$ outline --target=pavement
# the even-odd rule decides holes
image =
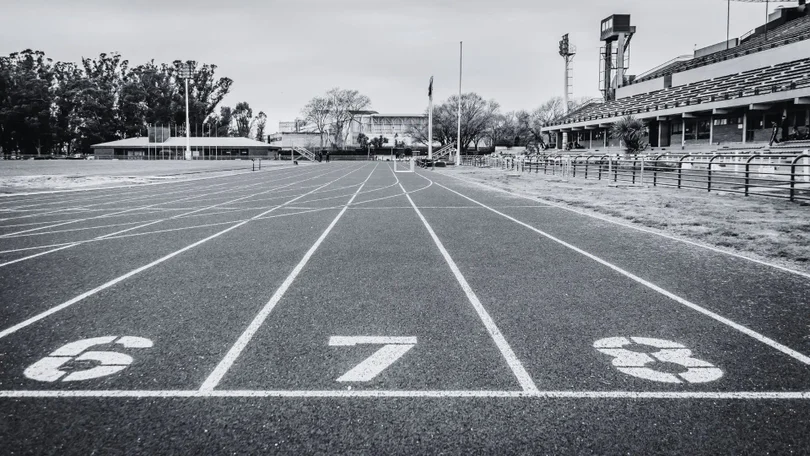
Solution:
[[[806,454],[810,446],[810,276],[751,261],[494,190],[459,179],[455,170],[394,172],[392,163],[336,161],[153,186],[0,197],[0,454],[434,454],[438,453],[625,454]]]

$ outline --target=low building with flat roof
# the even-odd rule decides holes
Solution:
[[[186,148],[186,137],[168,137],[155,140],[151,137],[136,137],[97,144],[91,146],[96,159],[140,159],[144,160],[183,159]],[[267,159],[274,158],[280,148],[263,142],[241,137],[191,137],[189,141],[193,160],[217,160],[262,158]]]

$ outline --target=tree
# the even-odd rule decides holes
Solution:
[[[363,133],[359,133],[357,138],[357,142],[361,148],[365,149],[365,148],[369,146],[370,142],[368,137]]]
[[[370,108],[371,102],[367,96],[361,94],[356,90],[346,90],[338,88],[333,88],[327,92],[326,96],[327,97],[333,136],[333,143],[338,147],[343,145],[349,132],[349,127],[359,113]]]
[[[462,95],[461,102],[462,117],[461,128],[461,149],[466,150],[471,143],[477,143],[491,131],[499,110],[499,104],[494,100],[485,101],[478,93],[467,93]],[[439,104],[434,108],[433,119],[433,140],[439,142],[443,147],[456,141],[458,134],[458,107],[459,99],[457,95],[453,95],[446,102]],[[410,128],[408,133],[415,141],[424,144],[428,144],[427,123]]]
[[[233,117],[235,125],[235,136],[249,138],[253,119],[253,112],[248,103],[246,102],[238,102],[233,112]]]
[[[632,116],[627,116],[620,119],[613,124],[611,128],[611,137],[615,139],[620,139],[624,145],[625,149],[627,153],[634,154],[645,149],[648,145],[644,138],[648,135],[647,127],[643,121]]]
[[[51,59],[46,59],[43,52],[28,49],[20,53],[13,53],[3,58],[0,64],[2,76],[2,102],[0,106],[0,125],[2,125],[2,147],[5,154],[20,152],[28,154],[40,154],[44,151],[49,151],[52,142],[50,113],[52,102],[52,94],[50,89],[53,79],[53,67]]]
[[[260,111],[255,120],[255,135],[254,137],[256,141],[264,142],[265,131],[266,127],[267,118],[266,114],[262,111]]]
[[[562,97],[553,97],[548,100],[531,113],[531,129],[532,135],[538,144],[543,144],[540,128],[559,121],[568,115],[593,103],[598,101],[585,97],[576,99],[569,101],[569,114],[565,113],[564,103]],[[551,143],[551,132],[546,132],[548,143]]]
[[[164,72],[171,79],[174,90],[172,92],[173,121],[178,124],[185,124],[185,82],[179,76],[180,70],[184,65],[188,65],[191,71],[191,77],[189,81],[189,120],[192,125],[198,125],[208,117],[213,114],[216,108],[225,96],[229,93],[233,80],[227,77],[215,78],[216,65],[200,64],[193,60],[184,61],[176,60],[170,65],[164,65],[162,68]]]
[[[233,110],[228,106],[224,106],[220,108],[220,114],[212,119],[215,125],[215,136],[220,137],[224,137],[233,136],[235,132],[233,126]]]
[[[329,101],[323,97],[315,97],[303,108],[302,112],[305,122],[312,124],[320,136],[320,147],[324,148],[324,135],[327,134],[330,120],[330,112]]]
[[[383,149],[383,145],[388,143],[389,142],[387,138],[386,138],[382,135],[378,136],[380,137],[376,137],[370,140],[370,143],[375,150]]]

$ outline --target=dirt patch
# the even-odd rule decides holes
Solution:
[[[439,171],[445,174],[452,175],[547,202],[556,203],[609,219],[642,227],[649,230],[698,242],[805,272],[810,272],[810,204],[765,197],[751,197],[725,192],[705,192],[648,186],[610,185],[607,182],[527,173],[518,179],[498,169],[463,167]]]

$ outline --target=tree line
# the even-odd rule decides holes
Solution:
[[[176,126],[177,135],[185,135],[185,88],[179,69],[188,64],[192,71],[189,83],[189,117],[192,133],[201,136],[235,136],[264,138],[266,117],[262,111],[256,117],[247,102],[238,103],[234,108],[219,105],[234,83],[230,78],[216,76],[217,65],[176,60],[169,64],[151,61],[134,67],[118,53],[100,54],[98,58],[82,58],[80,62],[55,62],[42,52],[29,49],[0,57],[0,149],[4,155],[21,154],[32,155],[88,153],[92,144],[145,135],[148,125]]]
[[[462,150],[484,146],[522,146],[539,149],[551,142],[550,134],[541,134],[541,128],[564,117],[565,113],[563,98],[559,97],[551,98],[533,110],[521,110],[501,112],[499,103],[494,100],[486,100],[475,92],[461,95],[461,138]],[[303,118],[303,125],[320,134],[321,148],[330,143],[336,147],[341,147],[347,142],[351,124],[357,117],[371,108],[371,100],[357,91],[333,88],[324,95],[312,98],[301,111]],[[435,105],[433,113],[433,141],[445,146],[457,142],[459,95],[454,95]],[[427,121],[411,128],[406,134],[419,144],[428,145]],[[378,148],[387,142],[387,138],[371,138],[360,132],[356,142],[363,147],[370,145]],[[591,101],[584,98],[569,102],[569,112]]]
[[[482,144],[489,147],[500,146],[510,147],[519,146],[537,150],[545,148],[552,141],[550,133],[542,133],[540,129],[563,118],[566,114],[563,97],[553,97],[532,110],[520,110],[501,112],[499,103],[493,99],[485,100],[476,92],[461,94],[461,127],[460,134],[461,150],[478,149]],[[440,143],[442,147],[456,142],[459,136],[458,121],[459,95],[454,95],[436,105],[433,112],[433,141]],[[424,145],[428,144],[428,129],[426,124],[415,126],[408,133],[416,141]],[[585,98],[569,101],[569,113],[593,101]]]

